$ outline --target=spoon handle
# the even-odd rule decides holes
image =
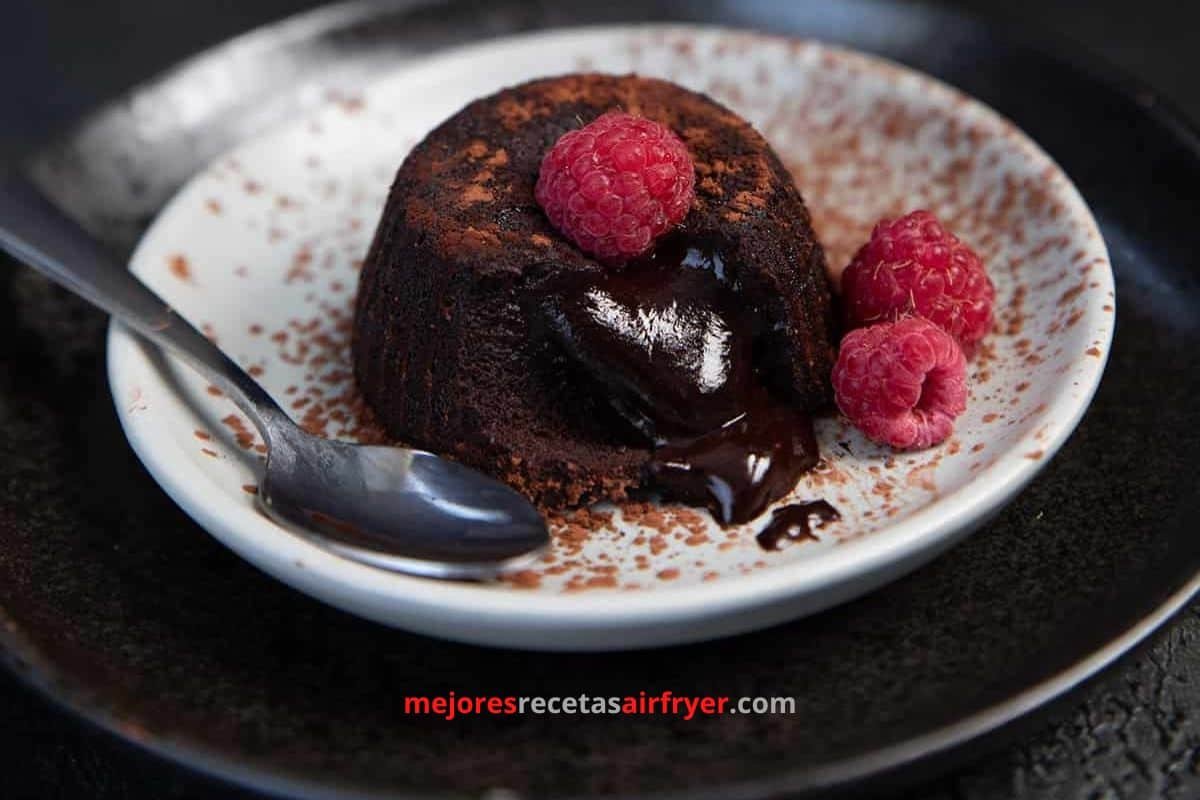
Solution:
[[[234,362],[119,262],[97,241],[51,203],[37,188],[21,176],[0,177],[0,248],[126,324],[151,341],[181,355],[228,396],[249,416],[266,438],[270,422],[289,419],[264,389]]]

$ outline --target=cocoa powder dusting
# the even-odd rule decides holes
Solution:
[[[185,282],[193,282],[192,273],[189,260],[183,254],[174,254],[168,258],[168,268],[171,274],[178,279]]]

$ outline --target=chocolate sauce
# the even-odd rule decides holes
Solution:
[[[773,399],[764,388],[757,387],[749,395],[742,414],[718,428],[694,438],[673,439],[655,450],[647,468],[654,483],[670,496],[691,504],[708,506],[717,520],[724,524],[743,523],[758,516],[770,503],[792,490],[799,477],[817,464],[819,456],[811,422],[808,417]]]
[[[765,528],[756,537],[756,541],[763,550],[778,550],[780,541],[786,539],[794,541],[810,538],[815,539],[812,530],[813,520],[816,519],[816,527],[822,527],[828,522],[840,519],[840,513],[824,499],[809,502],[790,504],[775,510]]]
[[[729,286],[724,257],[714,248],[682,247],[674,237],[651,256],[599,277],[568,275],[547,288],[541,305],[545,321],[564,349],[609,390],[612,403],[642,431],[660,443],[676,435],[694,435],[713,430],[741,413],[748,387],[755,383],[752,362],[753,333],[750,319]]]
[[[793,488],[799,476],[814,466],[819,458],[810,418],[772,396],[764,387],[753,364],[754,343],[761,318],[738,292],[736,266],[717,243],[675,235],[660,242],[652,255],[601,275],[560,275],[541,288],[538,309],[552,337],[592,377],[599,381],[612,405],[651,441],[656,450],[646,468],[653,484],[674,499],[709,507],[722,524],[746,522]]]

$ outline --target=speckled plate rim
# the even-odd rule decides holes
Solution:
[[[172,499],[214,536],[255,565],[300,590],[361,616],[424,633],[475,643],[543,649],[619,649],[695,641],[771,625],[845,601],[915,568],[982,524],[1018,493],[1069,437],[1086,410],[1104,372],[1115,316],[1101,310],[1114,284],[1102,237],[1086,204],[1069,179],[1063,179],[1061,193],[1065,213],[1093,234],[1106,262],[1095,276],[1100,285],[1088,293],[1080,325],[1099,343],[1103,356],[1089,361],[1078,373],[1079,394],[1059,393],[1046,408],[1044,437],[1035,443],[1032,434],[1015,441],[971,481],[876,535],[858,538],[810,559],[708,584],[630,593],[601,590],[557,596],[552,603],[532,595],[394,575],[345,561],[279,529],[262,514],[230,508],[225,492],[205,476],[181,467],[157,416],[130,414],[123,400],[134,387],[129,377],[146,361],[150,351],[117,322],[111,326],[108,343],[108,373],[122,427],[139,457]],[[450,49],[396,72],[418,80],[468,52],[491,56],[512,48],[631,33],[629,25],[536,32]],[[822,44],[871,68],[905,76],[954,107],[959,115],[990,117],[1012,125],[994,110],[935,79],[892,61]],[[1063,174],[1056,163],[1013,125],[1015,142],[1038,164]],[[734,30],[712,26],[660,25],[662,32],[710,32]],[[186,185],[161,212],[160,219],[175,212],[190,196]],[[1024,456],[1032,447],[1045,454],[1038,460]],[[792,37],[737,31],[776,40]],[[131,258],[136,264],[146,239]]]

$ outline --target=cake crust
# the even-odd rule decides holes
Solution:
[[[536,328],[526,300],[548,276],[572,272],[599,274],[605,268],[554,231],[533,198],[534,187],[543,154],[563,134],[614,108],[647,117],[672,128],[686,144],[696,169],[696,198],[680,229],[684,235],[717,239],[737,268],[738,289],[754,312],[773,322],[757,347],[760,373],[772,390],[809,412],[827,405],[833,354],[831,296],[822,251],[794,182],[764,139],[744,120],[709,98],[664,81],[633,76],[578,74],[533,81],[473,102],[431,132],[400,166],[361,274],[354,322],[353,359],[359,390],[390,433],[404,441],[463,461],[499,477],[546,509],[623,497],[641,482],[650,448]]]

